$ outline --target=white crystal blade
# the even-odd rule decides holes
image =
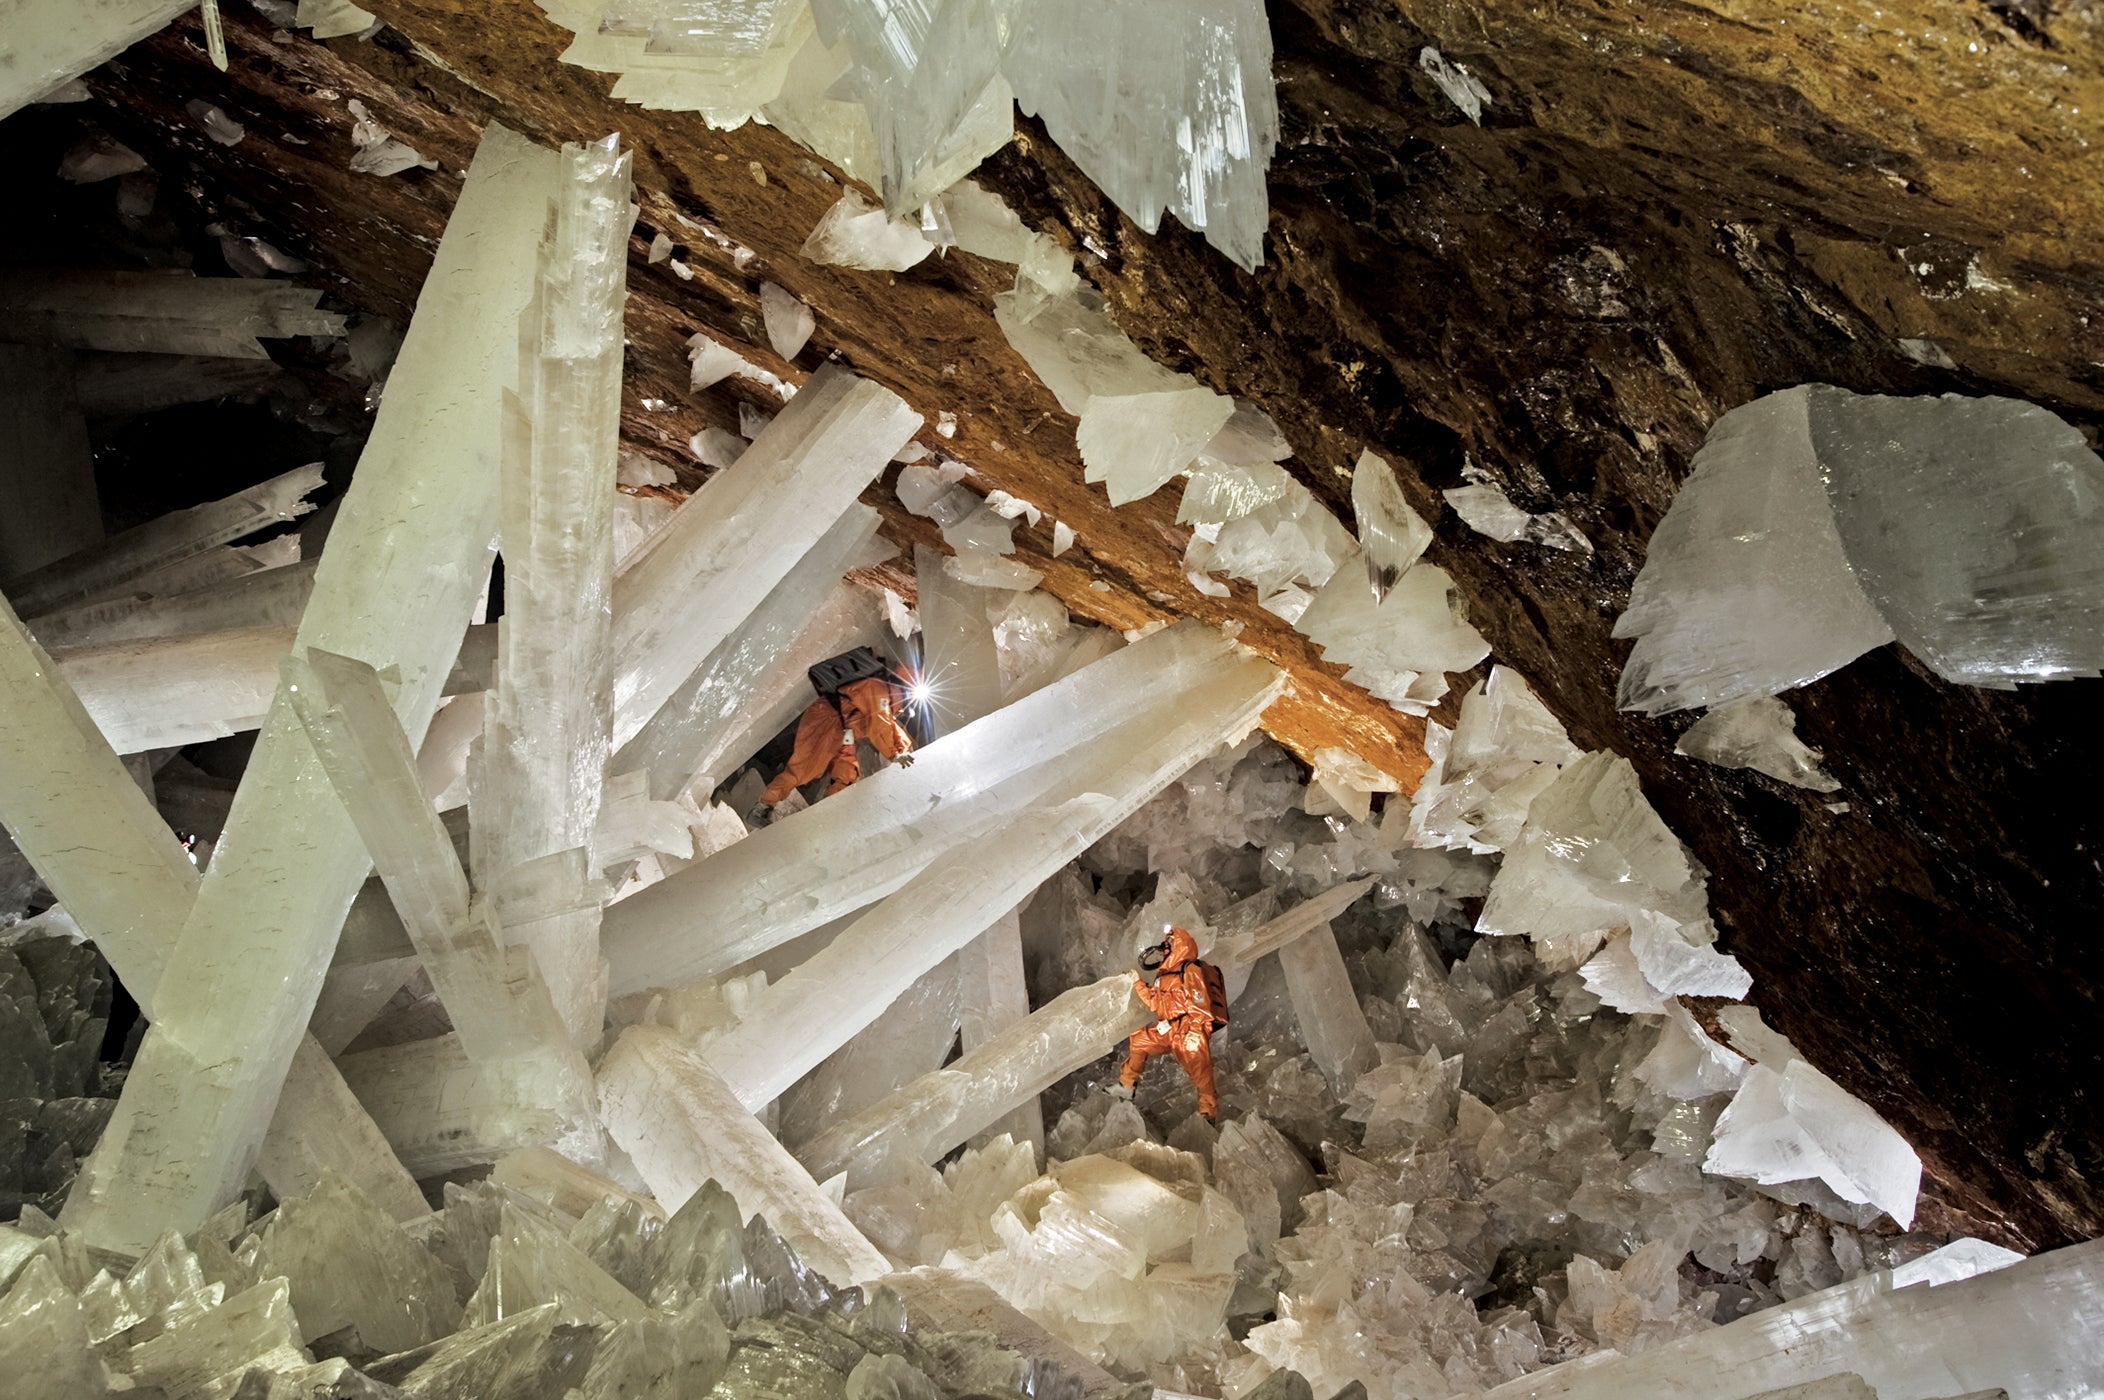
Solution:
[[[283,282],[232,277],[202,278],[164,273],[37,269],[0,272],[0,318],[21,341],[109,351],[189,354],[258,360],[268,358],[257,337],[341,336],[345,329],[343,315],[314,310],[321,292]]]
[[[1352,503],[1374,600],[1380,601],[1431,543],[1432,530],[1405,500],[1391,464],[1369,450],[1361,452],[1352,477]]]
[[[688,500],[617,579],[614,587],[615,743],[625,744],[708,655],[729,636],[837,520],[923,421],[894,394],[832,366],[822,367],[773,420],[735,466],[720,473]]]
[[[28,624],[41,643],[50,649],[108,645],[117,642],[263,627],[295,629],[303,613],[319,560],[307,560],[257,571],[197,589],[169,594],[139,590],[41,615]]]
[[[53,0],[27,0],[10,6],[4,19],[10,55],[0,87],[0,119],[85,73],[174,20],[193,6],[181,0],[101,0],[89,6],[57,3]]]
[[[1782,700],[1772,697],[1755,697],[1712,708],[1677,741],[1674,752],[1721,766],[1751,769],[1789,784],[1821,792],[1836,792],[1842,785],[1820,767],[1822,754],[1804,744],[1795,734],[1795,715]]]
[[[624,1032],[599,1068],[601,1108],[613,1138],[631,1157],[661,1204],[675,1211],[706,1181],[714,1180],[730,1192],[744,1215],[762,1215],[809,1266],[838,1285],[871,1282],[891,1268],[804,1169],[743,1106],[706,1060],[680,1044],[675,1034],[661,1027],[635,1026]]]
[[[1347,1092],[1359,1075],[1377,1062],[1376,1042],[1358,1001],[1332,929],[1326,923],[1279,949],[1278,956],[1303,1041],[1321,1072],[1340,1093]]]
[[[67,1202],[67,1216],[88,1238],[110,1247],[141,1249],[166,1227],[193,1228],[237,1192],[259,1145],[328,964],[329,950],[368,867],[368,857],[288,705],[274,705],[232,808],[225,837],[163,973],[163,994],[186,1014],[163,1017],[149,1030],[110,1125]],[[553,179],[555,157],[494,125],[488,130],[439,249],[363,455],[338,513],[299,634],[300,643],[400,668],[396,709],[408,734],[422,736],[481,588],[495,527],[497,417]]]

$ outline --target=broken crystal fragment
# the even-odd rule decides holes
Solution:
[[[290,1281],[292,1306],[302,1328],[318,1337],[355,1326],[361,1344],[381,1353],[403,1352],[438,1340],[460,1325],[460,1312],[451,1281],[441,1262],[343,1178],[330,1174],[311,1194],[281,1203],[261,1233],[260,1272]]]
[[[1352,667],[1347,677],[1395,707],[1421,713],[1445,693],[1447,673],[1470,670],[1487,656],[1490,647],[1464,618],[1448,574],[1424,561],[1406,571],[1378,603],[1364,585],[1364,575],[1331,577],[1294,625],[1322,649],[1325,659]]]
[[[31,617],[67,605],[102,598],[135,580],[271,526],[298,518],[315,508],[306,498],[322,485],[322,464],[316,461],[218,501],[170,513],[8,581],[8,595],[17,609]]]
[[[70,148],[62,159],[57,172],[61,178],[75,184],[90,184],[144,170],[147,163],[142,156],[109,136],[92,133],[84,136]]]
[[[1894,637],[1851,569],[1821,480],[1808,417],[1808,388],[1765,396],[1726,414],[1713,425],[1689,475],[1657,529],[1614,635],[1637,640],[1623,671],[1617,701],[1622,708],[1657,713],[1775,694],[1823,676]]]
[[[1533,798],[1554,779],[1558,771],[1581,756],[1558,723],[1515,670],[1495,665],[1489,677],[1463,699],[1459,721],[1451,736],[1440,772],[1419,785],[1409,819],[1410,830],[1420,842],[1481,851],[1507,849],[1517,839]]]
[[[1404,498],[1391,464],[1369,450],[1361,452],[1352,476],[1352,502],[1374,600],[1380,601],[1431,543],[1432,531]]]
[[[815,318],[810,308],[786,290],[768,281],[761,286],[761,304],[766,331],[771,346],[784,360],[793,361],[807,343],[815,327]]]
[[[1444,499],[1473,531],[1504,543],[1527,540],[1570,552],[1591,553],[1591,542],[1559,513],[1533,515],[1517,507],[1488,475],[1473,467],[1464,471],[1469,484],[1442,493]]]
[[[353,97],[347,105],[354,120],[351,138],[355,149],[348,166],[354,172],[381,177],[391,176],[413,168],[437,169],[437,162],[424,156],[411,146],[397,139],[383,126],[371,117],[364,104]]]
[[[1708,917],[1703,872],[1643,796],[1633,766],[1613,754],[1594,752],[1571,763],[1532,801],[1524,828],[1508,849],[1477,923],[1481,932],[1555,937],[1578,935],[1629,924],[1641,913],[1656,913],[1680,925],[1700,925]]]
[[[1372,1068],[1378,1060],[1374,1036],[1361,1010],[1334,934],[1326,923],[1279,949],[1278,957],[1301,1036],[1315,1062],[1336,1092],[1346,1092],[1362,1072]]]
[[[33,275],[19,271],[0,274],[0,316],[5,318],[10,335],[22,341],[110,351],[175,353],[256,359],[267,358],[258,338],[343,335],[344,317],[314,309],[321,292],[282,283],[233,278],[200,278],[157,272],[101,272],[37,269]]]
[[[373,27],[378,21],[374,15],[345,0],[299,0],[294,21],[298,27],[309,28],[316,40],[360,34]]]
[[[190,636],[262,627],[295,629],[312,588],[316,559],[258,571],[204,587],[172,594],[126,593],[40,615],[29,624],[30,630],[47,649],[70,649],[162,637]]]
[[[1491,94],[1480,80],[1464,66],[1452,63],[1437,48],[1426,46],[1420,50],[1418,65],[1457,108],[1474,124],[1481,126],[1482,107],[1491,102]]]
[[[873,271],[903,271],[919,264],[935,249],[914,223],[891,221],[883,210],[867,201],[855,189],[847,189],[822,218],[800,250],[805,257],[819,263]]]
[[[1772,697],[1756,697],[1712,708],[1683,735],[1675,746],[1675,752],[1721,766],[1751,769],[1789,784],[1819,792],[1835,792],[1842,786],[1820,767],[1822,753],[1805,745],[1795,734],[1795,715],[1782,700]]]
[[[216,106],[198,99],[193,99],[185,104],[185,109],[204,129],[209,138],[219,144],[231,147],[245,138],[246,130],[242,125],[228,117],[226,113]]]
[[[1024,113],[1039,117],[1055,142],[1140,228],[1153,233],[1165,209],[1243,268],[1256,268],[1269,215],[1264,176],[1278,138],[1278,116],[1271,75],[1271,37],[1265,9],[1249,0],[1189,0],[1139,7],[1089,0],[1023,6],[1015,17],[1004,69]]]
[[[1765,1065],[1751,1066],[1737,1095],[1716,1124],[1715,1139],[1703,1164],[1705,1170],[1771,1184],[1817,1177],[1847,1201],[1877,1205],[1905,1229],[1913,1222],[1922,1166],[1912,1148],[1873,1111],[1803,1059],[1795,1059],[1778,1071]]]

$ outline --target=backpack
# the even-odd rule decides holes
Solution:
[[[871,648],[866,646],[852,649],[810,666],[807,671],[811,684],[820,696],[837,704],[837,696],[842,688],[856,681],[873,678],[883,678],[896,687],[903,689],[903,683],[886,661]]]
[[[1216,1027],[1225,1025],[1229,1023],[1228,1002],[1223,973],[1219,967],[1210,963],[1199,962],[1192,964],[1201,972],[1209,1013]]]

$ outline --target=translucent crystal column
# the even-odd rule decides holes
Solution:
[[[960,998],[960,1047],[968,1055],[1029,1016],[1030,1008],[1018,910],[1012,909],[958,954],[958,979]],[[1020,1105],[979,1136],[990,1137],[1006,1133],[1016,1142],[1028,1142],[1042,1153],[1044,1126],[1040,1105],[1034,1100]]]
[[[1233,645],[1194,622],[1159,632],[928,746],[910,769],[890,769],[752,836],[607,910],[603,940],[615,995],[703,980],[895,891],[946,850],[988,834],[1032,805],[1059,781],[1062,761],[1083,762],[1120,728],[1194,702],[1238,672]]]
[[[832,365],[819,369],[738,460],[688,499],[623,572],[614,586],[615,743],[627,743],[706,657],[731,634],[839,518],[924,421],[895,395]]]
[[[170,1008],[149,1031],[107,1131],[66,1204],[67,1221],[103,1247],[141,1251],[164,1229],[193,1229],[237,1191],[259,1145],[329,961],[329,950],[368,867],[368,857],[288,704],[279,702],[266,722],[212,866],[163,975]],[[481,589],[495,527],[498,413],[554,175],[555,157],[495,126],[488,130],[434,261],[372,433],[336,520],[300,632],[299,642],[400,669],[395,708],[410,736],[422,735]]]
[[[27,616],[105,595],[128,582],[206,552],[216,546],[302,516],[314,508],[305,498],[322,485],[324,467],[317,461],[220,500],[165,515],[62,558],[8,583],[9,598]]]
[[[175,637],[150,638],[59,650],[54,658],[106,739],[122,754],[177,747],[260,728],[276,693],[278,664],[291,648],[297,628],[259,627]]]
[[[1277,951],[1289,996],[1306,1047],[1335,1092],[1343,1096],[1362,1072],[1374,1066],[1377,1058],[1374,1036],[1360,1007],[1330,924],[1326,922]]]
[[[875,511],[858,503],[852,505],[768,595],[678,688],[645,726],[621,748],[607,771],[616,774],[647,770],[650,797],[662,801],[676,799],[700,773],[723,771],[723,752],[749,728],[755,702],[778,691],[800,691],[807,705],[811,694],[804,672],[808,666],[837,653],[842,647],[816,654],[801,639],[844,585],[841,577],[869,551],[879,520]],[[860,610],[873,621],[874,604]],[[830,631],[819,641],[830,645]]]
[[[1003,698],[998,654],[987,612],[990,590],[959,582],[943,566],[946,555],[923,546],[915,553],[915,573],[921,629],[923,674],[929,687],[932,716],[938,734],[960,728],[999,709]]]
[[[590,845],[598,818],[612,726],[609,641],[628,233],[633,220],[628,155],[617,154],[613,139],[563,148],[551,233],[540,249],[537,297],[523,321],[520,397],[507,413],[502,535],[505,590],[497,683],[487,702],[484,737],[469,769],[475,864],[485,884],[494,887],[501,873],[541,857]],[[564,1022],[580,1045],[597,1047],[605,1005],[596,909],[537,923],[530,945]]]
[[[313,309],[322,293],[285,282],[231,277],[200,278],[171,273],[38,269],[0,271],[0,323],[19,341],[107,351],[191,354],[262,360],[268,358],[258,337],[341,336],[345,329],[343,315]]]
[[[0,578],[9,581],[100,541],[103,527],[85,421],[76,391],[72,355],[47,350],[0,344]],[[12,588],[9,595],[21,609],[29,607]]]
[[[627,1152],[661,1204],[675,1212],[704,1182],[713,1179],[731,1193],[744,1216],[761,1215],[796,1250],[804,1262],[838,1286],[871,1281],[891,1271],[889,1265],[810,1175],[740,1103],[707,1061],[682,1045],[674,1032],[659,1026],[634,1026],[622,1034],[599,1068],[602,1114],[615,1141]]]
[[[0,117],[6,116],[95,67],[195,7],[186,0],[105,0],[86,6],[53,0],[31,0],[9,7],[6,24],[10,61],[0,72]]]
[[[305,560],[180,593],[120,596],[74,606],[33,619],[29,628],[47,648],[68,648],[259,627],[296,628],[310,593],[318,560]]]
[[[2012,1400],[2071,1400],[2094,1395],[2104,1368],[2104,1240],[2087,1242],[1938,1286],[1924,1282],[1893,1289],[1893,1274],[1883,1270],[1632,1356],[1594,1355],[1524,1376],[1488,1392],[1486,1400],[1613,1400],[1638,1395],[1666,1400],[1717,1396],[1721,1377],[1731,1395],[1771,1394],[1852,1373],[1882,1398],[2004,1393]]]

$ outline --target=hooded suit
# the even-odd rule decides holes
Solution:
[[[1170,928],[1169,952],[1152,987],[1136,976],[1135,995],[1156,1014],[1157,1021],[1130,1036],[1128,1057],[1120,1075],[1120,1083],[1129,1089],[1135,1086],[1149,1058],[1164,1053],[1172,1055],[1190,1078],[1198,1092],[1199,1111],[1210,1119],[1218,1113],[1210,1044],[1214,1024],[1195,938],[1179,926]]]

